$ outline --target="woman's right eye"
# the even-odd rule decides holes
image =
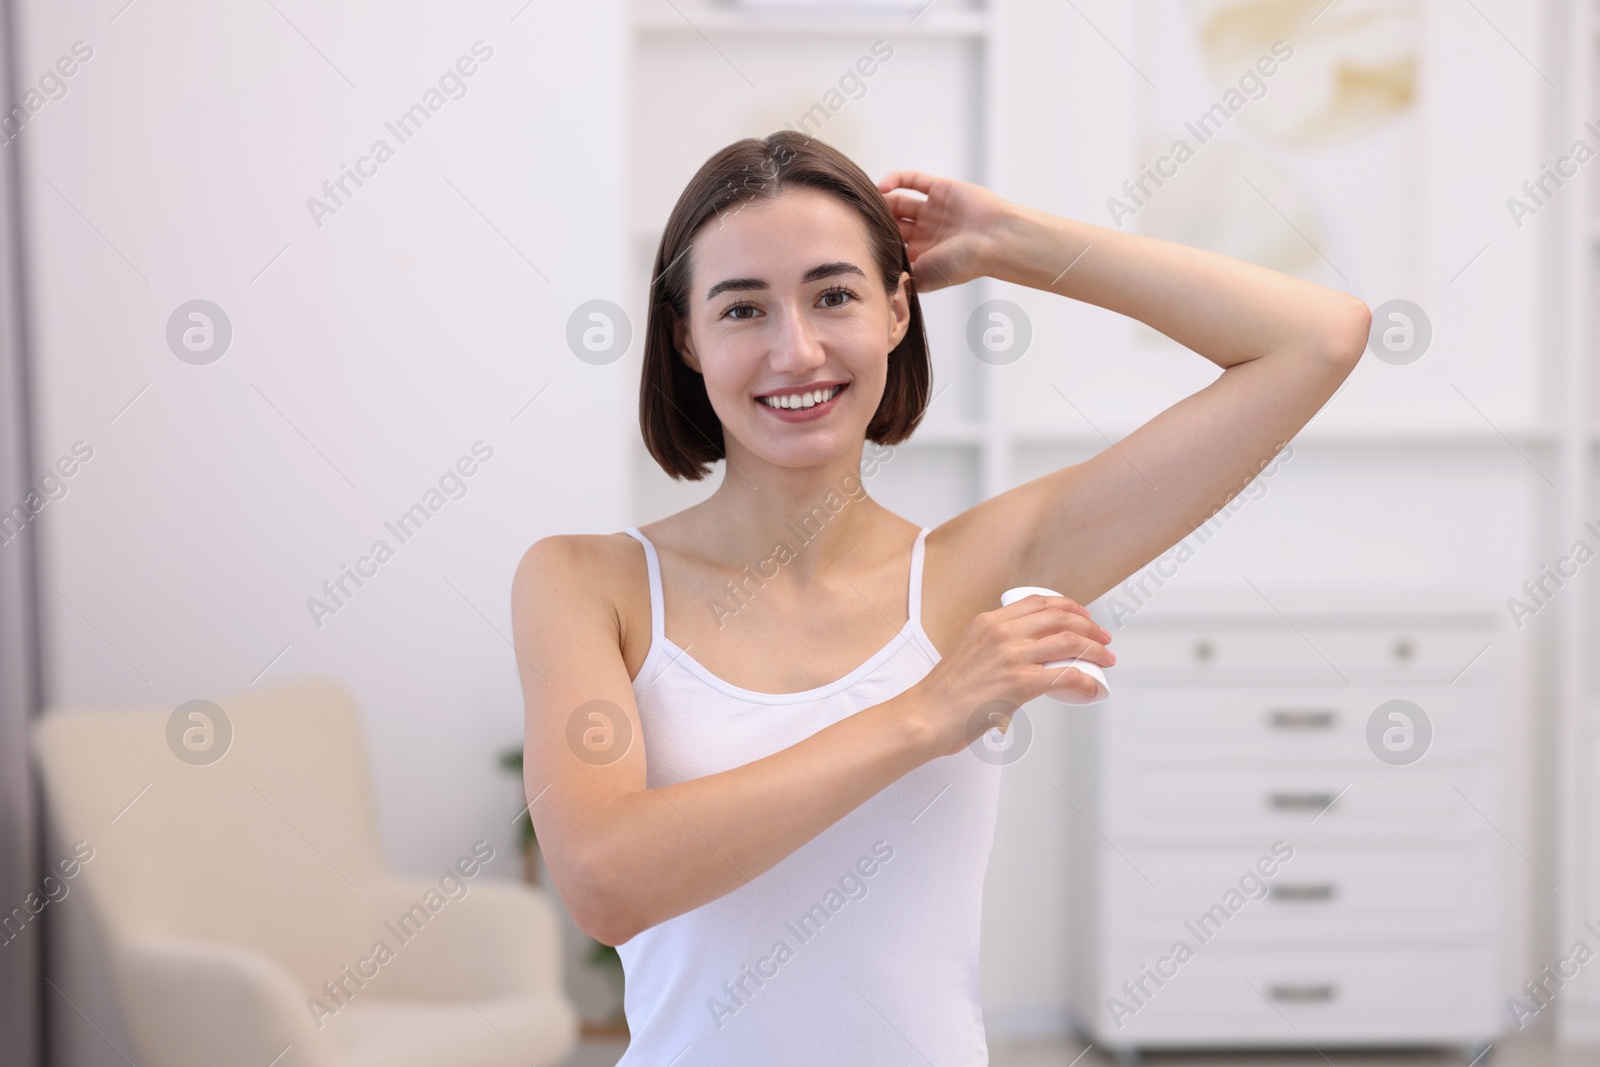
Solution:
[[[737,320],[741,320],[747,317],[734,314],[735,312],[747,310],[752,311],[757,310],[753,304],[745,303],[741,303],[730,306],[723,314],[725,318],[731,316]]]

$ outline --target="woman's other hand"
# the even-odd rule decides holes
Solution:
[[[892,171],[878,183],[900,227],[919,294],[959,284],[987,275],[996,245],[996,231],[1005,222],[1012,204],[983,186],[909,170]],[[925,194],[926,199],[909,194],[907,188]]]

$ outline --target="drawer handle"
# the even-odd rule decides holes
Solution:
[[[1326,1002],[1334,1000],[1337,995],[1337,988],[1334,984],[1304,985],[1275,983],[1269,986],[1270,999],[1291,1002]]]
[[[1325,810],[1337,799],[1337,794],[1324,792],[1314,793],[1299,793],[1276,792],[1269,794],[1268,805],[1275,810]]]
[[[1274,884],[1269,887],[1269,899],[1281,900],[1286,902],[1327,901],[1333,899],[1336,886],[1332,883],[1296,885]]]
[[[1269,712],[1269,722],[1272,728],[1289,730],[1318,729],[1326,729],[1334,727],[1336,715],[1334,709],[1274,709]]]

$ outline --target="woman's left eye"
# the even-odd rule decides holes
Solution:
[[[825,300],[832,296],[847,296],[853,299],[857,298],[857,294],[852,290],[846,287],[838,286],[824,291],[819,295],[819,299]],[[837,308],[844,306],[842,301],[838,303],[826,304],[825,306]]]

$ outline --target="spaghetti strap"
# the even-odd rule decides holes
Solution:
[[[909,617],[920,625],[920,608],[925,536],[930,531],[925,526],[919,532],[914,542],[912,553],[909,580],[908,611]]]
[[[624,532],[640,541],[644,548],[646,554],[650,601],[651,632],[652,636],[651,648],[652,652],[661,647],[664,637],[664,598],[658,553],[652,542],[635,527],[628,527]]]
[[[909,621],[914,631],[933,658],[937,660],[939,656],[923,626],[922,619],[922,594],[926,536],[930,532],[930,528],[924,526],[918,533],[913,546],[909,582],[908,609]]]

